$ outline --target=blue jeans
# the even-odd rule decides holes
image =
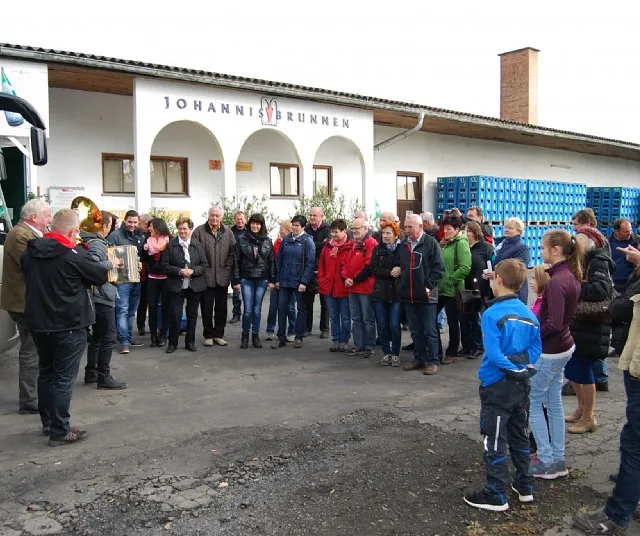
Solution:
[[[385,355],[399,356],[401,337],[400,317],[401,313],[401,302],[388,303],[376,300],[373,300],[378,331],[382,350]]]
[[[50,427],[50,437],[63,437],[70,431],[69,418],[69,412],[72,395],[73,387],[77,377],[81,360],[87,344],[88,329],[79,329],[48,333],[44,332],[33,333],[34,342],[37,348],[39,359],[38,398],[38,407],[43,425]],[[137,312],[135,307],[132,312]]]
[[[541,356],[535,365],[537,373],[531,380],[530,407],[529,423],[537,445],[537,457],[547,465],[560,461],[564,461],[565,449],[565,427],[563,403],[561,394],[564,368],[571,355],[565,357],[553,359]],[[543,404],[547,409],[548,426],[544,416]]]
[[[247,334],[251,331],[252,335],[257,335],[260,330],[263,298],[267,288],[268,282],[266,279],[241,279],[241,287],[242,299],[244,303],[244,311],[242,317],[242,333]]]
[[[274,333],[276,330],[276,323],[278,315],[279,299],[279,290],[273,288],[270,293],[270,298],[269,307],[266,330],[267,333]],[[293,335],[295,330],[296,314],[296,303],[295,296],[291,295],[290,298],[288,314],[287,314],[289,323],[288,326],[288,335]]]
[[[325,298],[328,309],[331,328],[331,336],[333,344],[347,344],[350,338],[351,332],[351,318],[349,301],[349,297],[339,298],[327,295]]]
[[[352,330],[353,344],[355,348],[360,350],[371,349],[375,349],[376,343],[376,330],[373,306],[369,294],[350,293],[349,296],[349,305],[352,324]]]
[[[414,363],[421,364],[431,364],[440,365],[438,352],[439,336],[436,320],[438,303],[404,303],[411,335],[414,345]]]
[[[602,359],[594,361],[594,367],[595,383],[604,383],[608,382],[608,366],[606,360]]]
[[[119,345],[128,346],[132,343],[133,337],[132,333],[134,320],[137,310],[141,293],[141,283],[122,283],[117,286],[118,294],[115,305],[115,310]]]
[[[241,293],[233,289],[232,300],[233,307],[232,311],[232,315],[238,317],[242,315],[242,308]]]
[[[628,371],[624,371],[624,381],[627,398],[627,404],[626,409],[627,421],[622,430],[620,438],[620,448],[621,456],[619,472],[615,487],[606,504],[605,512],[608,517],[620,525],[627,527],[630,523],[631,515],[637,506],[640,499],[640,380],[631,376]]]
[[[437,324],[438,328],[444,328],[446,324],[446,313],[444,309],[443,308],[437,316]]]
[[[297,288],[280,287],[279,291],[278,320],[278,338],[280,342],[286,342],[285,330],[287,317],[290,310],[291,299],[295,299],[297,307],[297,313],[294,332],[295,338],[302,339],[306,336],[307,311],[305,297],[304,293],[300,293]]]

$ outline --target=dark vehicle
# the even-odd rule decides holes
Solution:
[[[38,113],[29,102],[16,96],[0,92],[0,111],[11,112],[18,114],[31,125],[30,140],[32,163],[37,166],[45,166],[48,157],[44,122]],[[0,221],[0,294],[1,292],[2,269],[4,250],[4,239],[13,226],[6,205],[4,194],[2,188],[3,181],[8,179],[2,150],[0,146],[0,203],[5,212]],[[6,311],[0,310],[0,353],[7,351],[18,343],[19,339],[16,325]]]

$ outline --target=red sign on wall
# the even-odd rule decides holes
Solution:
[[[221,170],[222,166],[222,161],[220,160],[209,160],[209,169],[212,170]]]

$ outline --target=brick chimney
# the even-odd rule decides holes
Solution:
[[[501,67],[500,100],[500,118],[506,120],[537,125],[538,119],[538,104],[537,100],[538,90],[538,49],[528,47],[499,54]]]

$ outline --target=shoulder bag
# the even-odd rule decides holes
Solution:
[[[458,311],[463,314],[473,314],[481,312],[483,304],[481,294],[476,280],[474,289],[461,289],[456,291],[456,303]],[[458,244],[457,241],[454,247],[454,271],[457,271],[459,266],[458,251]]]

